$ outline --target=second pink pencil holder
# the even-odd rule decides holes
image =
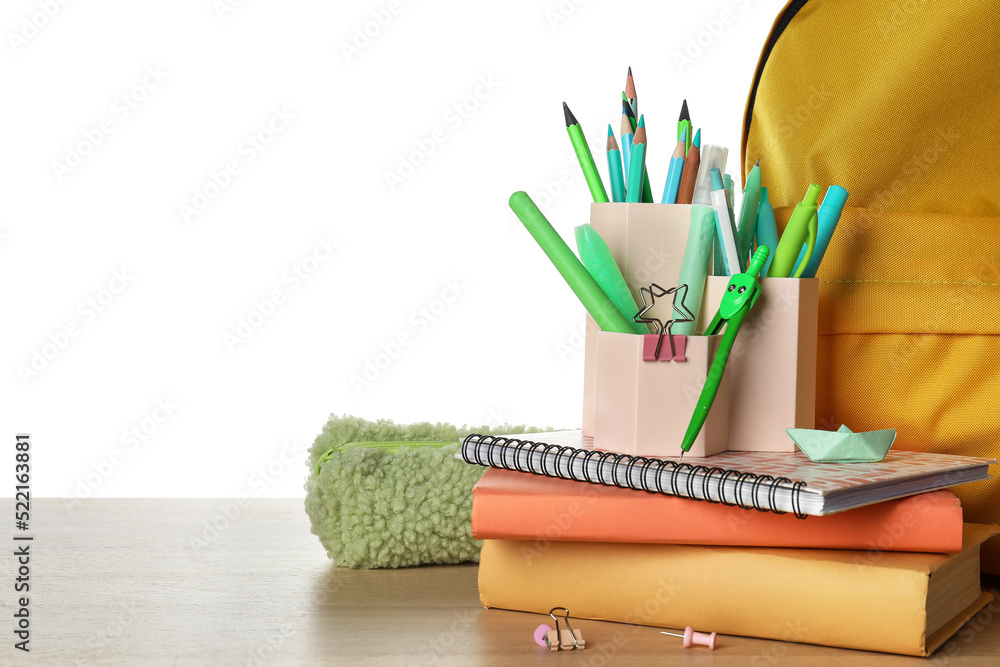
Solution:
[[[761,296],[744,321],[730,356],[730,451],[797,451],[794,442],[784,433],[787,428],[814,428],[818,330],[818,279],[762,278],[760,282],[762,289]],[[704,306],[711,314],[717,310],[728,282],[726,277],[710,277],[706,286]]]
[[[722,336],[674,336],[676,357],[670,361],[669,341],[664,337],[657,360],[652,360],[657,336],[606,332],[597,332],[594,432],[594,446],[600,449],[642,456],[679,456],[681,444]],[[726,451],[729,438],[729,369],[721,380],[718,393],[702,429],[688,455],[694,457],[703,457]]]

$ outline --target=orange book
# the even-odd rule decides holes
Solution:
[[[959,501],[951,491],[941,490],[873,504],[833,514],[799,519],[791,514],[778,514],[635,490],[543,476],[491,467],[473,488],[472,535],[477,539],[610,542],[847,549],[873,552],[904,551],[954,554],[962,549],[962,509]]]

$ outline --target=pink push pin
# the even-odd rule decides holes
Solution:
[[[716,632],[708,634],[694,631],[691,626],[687,626],[683,635],[664,631],[660,633],[683,638],[683,645],[685,649],[689,648],[694,644],[707,646],[710,650],[714,650],[715,646]]]

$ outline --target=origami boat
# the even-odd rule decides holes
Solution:
[[[836,431],[792,428],[785,431],[811,461],[821,463],[860,463],[881,461],[885,456],[896,438],[896,429],[887,429],[857,433],[852,432],[845,424]]]

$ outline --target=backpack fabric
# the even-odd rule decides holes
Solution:
[[[758,158],[780,230],[810,183],[843,185],[849,192],[847,205],[817,275],[820,289],[816,428],[835,429],[844,423],[854,431],[897,428],[896,448],[996,458],[1000,453],[1000,163],[1000,14],[990,0],[811,0],[792,0],[780,13],[762,51],[746,107],[741,155],[744,178]],[[1000,523],[1000,469],[991,465],[992,480],[956,486],[967,522]],[[982,547],[982,571],[1000,575],[1000,538],[994,537]]]

